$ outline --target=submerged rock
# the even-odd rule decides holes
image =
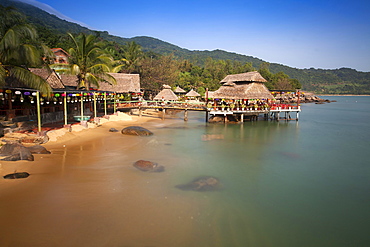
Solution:
[[[133,165],[133,166],[142,171],[149,172],[162,172],[164,171],[164,167],[154,162],[142,160],[137,160]]]
[[[189,191],[189,190],[205,192],[203,191],[214,191],[219,190],[221,189],[221,185],[219,179],[216,178],[211,176],[203,176],[205,177],[200,177],[195,179],[191,182],[186,184],[178,185],[174,186],[182,190]]]
[[[5,179],[12,179],[27,178],[30,174],[26,172],[19,172],[17,173],[8,174],[2,177]]]
[[[121,133],[127,135],[147,136],[153,135],[153,133],[147,129],[144,128],[139,126],[130,126],[123,129],[122,129]]]

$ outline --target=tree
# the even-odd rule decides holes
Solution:
[[[140,74],[141,76],[141,83],[142,87],[148,90],[160,90],[163,84],[166,84],[172,86],[177,78],[178,78],[179,70],[178,62],[174,59],[173,55],[168,55],[166,56],[161,56],[156,58],[150,57],[146,57],[142,62]]]
[[[67,74],[77,75],[78,81],[78,89],[84,88],[89,91],[91,84],[96,85],[94,86],[99,87],[99,82],[107,81],[112,84],[116,84],[116,79],[107,73],[111,71],[111,66],[113,62],[113,58],[108,54],[104,53],[104,52],[96,41],[96,36],[92,35],[87,35],[82,33],[76,37],[69,33],[68,34],[73,42],[74,46],[68,50],[71,57],[69,65],[61,64],[57,64],[53,65],[59,72]]]
[[[4,7],[0,5],[0,86],[3,87],[5,85],[7,77],[13,77],[27,86],[39,90],[44,94],[49,95],[52,90],[49,84],[42,78],[34,74],[27,69],[29,67],[34,67],[41,66],[43,63],[42,57],[44,57],[43,51],[46,51],[46,47],[37,43],[37,33],[33,27],[25,23],[25,20],[21,14],[11,7]]]
[[[123,47],[123,55],[125,62],[125,72],[130,73],[136,73],[139,71],[140,61],[141,61],[143,57],[143,53],[140,45],[133,41],[131,42],[127,42]]]

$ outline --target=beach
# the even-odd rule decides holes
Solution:
[[[196,216],[199,204],[173,193],[173,188],[164,188],[160,186],[169,176],[164,173],[146,173],[138,170],[131,165],[138,159],[155,158],[156,154],[146,152],[142,145],[146,145],[148,138],[135,136],[125,136],[118,132],[109,132],[109,128],[121,129],[129,125],[146,126],[150,122],[164,123],[158,118],[133,116],[133,121],[123,121],[109,122],[97,128],[89,129],[74,133],[70,132],[55,141],[43,144],[52,154],[35,154],[35,161],[1,162],[0,170],[1,176],[15,172],[27,172],[31,174],[28,178],[12,180],[0,179],[0,212],[1,246],[174,246],[186,246],[193,231],[191,214]],[[117,155],[123,150],[123,154]],[[112,169],[117,171],[112,173]]]

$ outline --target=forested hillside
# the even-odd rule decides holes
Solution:
[[[255,69],[266,72],[264,76],[270,77],[271,82],[269,86],[271,88],[281,86],[284,84],[281,80],[288,80],[290,84],[298,86],[301,84],[303,90],[312,91],[317,93],[334,94],[370,94],[370,72],[361,72],[348,68],[343,68],[332,70],[316,69],[312,68],[308,69],[298,69],[275,63],[268,63],[258,58],[219,50],[209,51],[191,51],[163,41],[150,37],[143,36],[130,38],[124,38],[111,35],[107,32],[90,30],[75,23],[68,22],[35,7],[21,2],[6,0],[0,0],[0,4],[4,6],[14,6],[27,17],[29,22],[36,26],[41,40],[51,47],[60,47],[65,48],[69,46],[69,40],[66,32],[77,34],[82,32],[90,34],[94,34],[105,40],[110,42],[110,46],[117,50],[116,55],[121,53],[119,45],[126,45],[130,42],[134,41],[141,46],[142,51],[152,58],[158,58],[158,55],[170,56],[181,64],[190,64],[191,66],[179,71],[179,78],[171,77],[174,81],[183,81],[187,86],[192,87],[189,83],[196,82],[194,88],[205,86],[211,81],[214,88],[216,86],[216,81],[226,73],[232,73],[245,72],[249,70]],[[224,71],[217,76],[208,73],[217,73],[215,69],[210,69],[210,66],[222,67]],[[141,62],[142,65],[149,66],[147,62]],[[138,72],[131,69],[129,72]],[[249,49],[253,52],[253,46]],[[159,85],[161,80],[157,80]]]

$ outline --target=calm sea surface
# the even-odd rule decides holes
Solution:
[[[121,134],[108,132],[108,127],[101,126],[101,136],[91,141],[52,150],[52,155],[37,156],[38,162],[24,168],[31,169],[32,176],[25,180],[12,181],[0,180],[0,246],[107,246],[209,247],[285,247],[289,246],[306,247],[366,247],[370,245],[370,97],[324,97],[338,102],[322,104],[303,104],[299,121],[259,121],[240,124],[206,124],[203,113],[190,112],[188,122],[182,121],[183,113],[161,120],[145,123],[146,127],[155,133],[151,137],[122,136]],[[187,183],[200,176],[215,176],[221,181],[222,190],[210,192],[181,191],[176,185]],[[132,163],[140,159],[155,161],[166,168],[162,173],[146,173],[133,168]],[[7,168],[5,162],[0,168]]]
[[[201,246],[365,246],[370,245],[370,97],[344,96],[339,97],[325,96],[323,98],[338,101],[325,104],[303,104],[299,121],[281,122],[269,121],[246,122],[242,124],[205,124],[203,114],[192,113],[188,122],[178,121],[164,128],[157,127],[153,141],[164,144],[161,151],[177,161],[166,165],[169,186],[188,182],[201,175],[215,176],[222,182],[223,190],[216,192],[200,192],[178,191],[175,187],[172,192],[196,201],[198,198],[203,204],[198,216],[194,220],[198,234],[191,237]]]

